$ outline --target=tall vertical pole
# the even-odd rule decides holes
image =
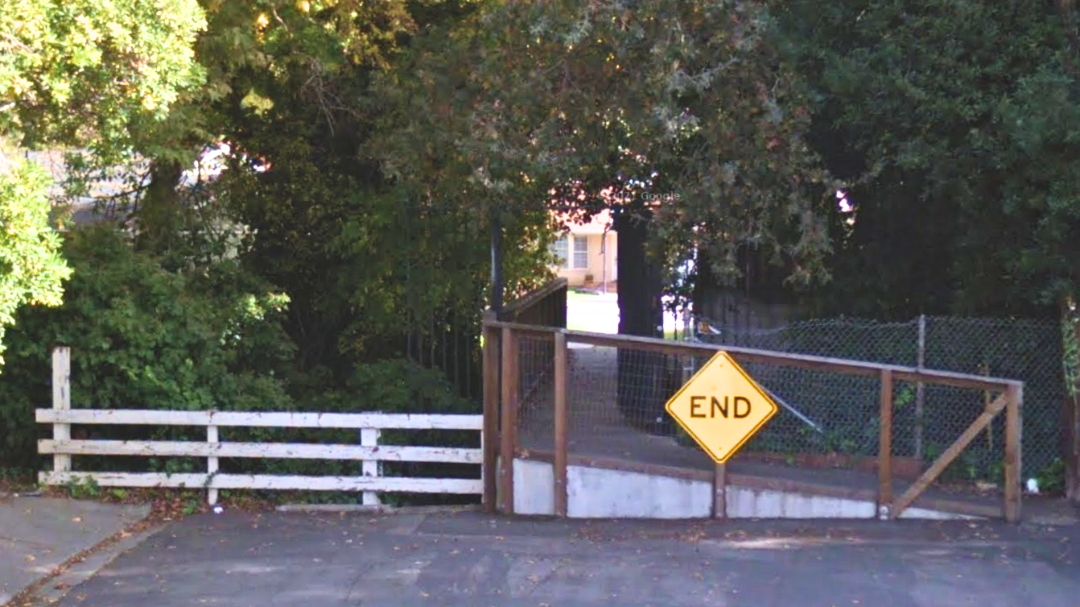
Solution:
[[[892,422],[893,404],[893,380],[892,371],[888,369],[883,369],[880,376],[880,424],[878,462],[879,488],[878,493],[878,518],[885,519],[893,517],[892,458],[892,442],[893,426]]]
[[[1066,488],[1066,497],[1080,505],[1080,377],[1073,375],[1080,371],[1080,366],[1067,370],[1066,379],[1072,384],[1066,386],[1066,397],[1064,401],[1062,423],[1063,432],[1062,441],[1062,450],[1065,460]],[[1068,349],[1070,337],[1074,344],[1080,344],[1080,318],[1076,314],[1076,305],[1070,298],[1064,302],[1062,317],[1070,328],[1062,335],[1067,342],[1062,345]],[[1074,366],[1077,361],[1073,359],[1066,363]]]
[[[483,397],[484,419],[482,438],[482,444],[484,461],[482,471],[484,486],[483,504],[486,512],[493,513],[497,511],[497,473],[499,445],[499,414],[500,332],[497,328],[490,326],[488,322],[495,321],[494,312],[488,310],[485,314],[484,326],[483,363]]]
[[[1020,522],[1021,517],[1022,429],[1022,417],[1023,385],[1019,383],[1013,383],[1007,389],[1005,444],[1004,479],[1004,515],[1007,522],[1012,523]]]
[[[519,372],[518,347],[515,336],[509,327],[503,327],[500,346],[502,359],[500,386],[501,391],[500,438],[500,498],[502,502],[502,513],[514,514],[513,465],[517,443],[517,407]]]
[[[554,480],[554,495],[555,515],[566,518],[568,512],[568,488],[567,484],[568,458],[568,429],[567,394],[568,357],[566,333],[558,330],[554,335],[555,340],[554,349],[554,456],[553,460]]]
[[[713,499],[712,514],[714,518],[727,518],[727,501],[726,497],[727,481],[727,477],[726,464],[716,464],[714,469],[713,488]]]

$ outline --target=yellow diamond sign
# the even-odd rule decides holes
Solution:
[[[666,410],[717,463],[724,463],[779,410],[775,403],[726,352],[720,351],[700,370],[666,403]]]

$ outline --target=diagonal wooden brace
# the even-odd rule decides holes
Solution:
[[[892,519],[898,518],[937,478],[992,421],[996,415],[1004,409],[1008,401],[1008,394],[1002,394],[989,405],[986,409],[936,461],[895,501],[889,514]]]

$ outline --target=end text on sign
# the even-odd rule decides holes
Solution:
[[[690,396],[690,417],[697,418],[714,418],[719,417],[741,419],[749,416],[751,412],[751,403],[748,398],[741,396],[724,396],[722,401],[715,396],[694,395]]]

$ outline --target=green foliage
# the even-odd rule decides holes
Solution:
[[[397,189],[365,147],[383,102],[368,89],[373,75],[388,68],[413,30],[468,11],[470,2],[295,2],[291,0],[209,1],[202,2],[208,26],[194,46],[206,80],[202,86],[180,92],[164,121],[145,113],[130,113],[122,120],[129,146],[87,145],[69,156],[69,195],[90,195],[89,183],[104,178],[131,190],[101,203],[133,212],[134,239],[94,230],[77,230],[65,247],[75,269],[67,304],[57,311],[19,314],[17,375],[0,384],[0,430],[5,456],[24,465],[33,459],[33,407],[48,404],[48,346],[61,341],[73,348],[73,401],[101,407],[153,407],[189,409],[476,410],[442,374],[400,359],[448,341],[463,365],[478,357],[478,326],[490,263],[484,222],[467,208],[414,189]],[[548,272],[537,260],[546,254],[546,214],[536,213],[506,230],[510,243],[507,270],[513,289],[537,284]],[[182,172],[202,147],[222,141],[231,146],[222,178],[176,188]],[[324,462],[242,462],[228,464],[267,471],[323,473]],[[226,430],[229,439],[283,440],[284,435],[267,429]],[[149,465],[167,472],[184,471],[194,464],[181,458],[160,458]],[[355,433],[310,432],[306,439],[356,442]],[[186,438],[181,430],[157,429],[155,438]]]
[[[476,404],[455,394],[454,388],[441,372],[420,367],[411,361],[396,359],[358,366],[349,381],[347,388],[350,398],[364,398],[358,404],[361,410],[370,410],[386,412],[416,413],[420,412],[449,414],[475,412]]]
[[[198,498],[188,498],[184,503],[181,511],[184,516],[190,516],[199,512],[202,507],[202,501]]]
[[[1064,460],[1060,458],[1056,458],[1049,464],[1039,471],[1036,477],[1040,492],[1052,495],[1063,495],[1066,489],[1066,468]]]
[[[390,66],[413,31],[467,11],[469,2],[394,2],[236,2],[207,4],[209,27],[197,46],[210,75],[203,91],[175,110],[170,120],[176,128],[145,130],[146,149],[163,162],[178,162],[213,137],[229,141],[233,150],[223,176],[211,185],[201,205],[218,209],[243,235],[235,250],[244,269],[279,286],[291,299],[285,326],[299,348],[292,381],[294,393],[343,388],[356,365],[405,355],[410,339],[429,343],[465,332],[474,347],[490,261],[485,221],[454,199],[390,181],[368,146],[386,101],[370,89],[372,79]],[[547,271],[537,260],[546,253],[546,232],[534,228],[546,215],[508,228],[507,239],[522,246],[509,248],[506,270],[512,287],[535,285]],[[164,229],[172,236],[141,240],[148,248],[191,255],[202,245],[185,246],[176,235],[200,221],[184,219]],[[169,220],[155,209],[184,207],[148,199],[138,212],[143,237]],[[259,159],[268,170],[256,170],[247,159]]]
[[[1075,18],[1075,8],[1067,5],[1060,14],[1052,1],[991,2],[842,0],[825,4],[801,2],[778,3],[784,36],[812,90],[814,125],[811,140],[833,173],[852,183],[847,196],[856,207],[854,214],[832,213],[832,235],[838,247],[830,263],[838,280],[828,304],[829,311],[882,318],[909,317],[921,312],[981,314],[1053,314],[1061,296],[1077,292],[1080,262],[1080,175],[1075,161],[1080,143],[1080,106],[1077,102],[1076,46],[1069,43],[1065,22]]]
[[[6,328],[14,324],[16,311],[26,304],[56,306],[61,302],[63,291],[62,283],[72,272],[59,254],[60,242],[58,235],[49,227],[49,206],[47,198],[48,176],[35,164],[20,161],[7,173],[0,171],[0,354],[4,349]]]
[[[14,312],[26,302],[57,306],[62,298],[62,282],[71,272],[57,254],[58,243],[48,224],[48,178],[44,171],[21,160],[10,160],[3,149],[9,144],[31,147],[47,145],[89,146],[103,156],[114,157],[131,143],[127,124],[140,117],[160,121],[182,90],[202,82],[203,72],[195,62],[192,46],[196,33],[204,27],[203,13],[195,0],[11,0],[0,4],[0,220],[3,224],[0,239],[0,349],[4,344],[3,329],[12,323]]]
[[[358,365],[343,389],[317,395],[306,407],[321,411],[336,412],[375,411],[389,413],[421,413],[454,414],[478,413],[478,404],[473,400],[462,398],[442,372],[424,368],[411,361],[402,359],[389,359],[371,363]],[[456,444],[454,434],[443,431],[384,431],[379,441],[388,444]],[[475,442],[475,433],[462,433],[461,439]]]
[[[71,480],[65,485],[65,489],[70,497],[74,499],[97,499],[103,494],[100,486],[94,478],[85,478],[77,481]]]
[[[125,138],[126,123],[137,116],[164,117],[181,90],[200,83],[204,73],[195,61],[193,45],[196,34],[205,27],[204,14],[195,0],[11,0],[0,5],[0,30],[6,33],[0,41],[0,106],[8,106],[0,115],[0,134],[21,133],[30,145],[51,141],[112,141]]]
[[[476,208],[482,217],[497,209],[509,221],[522,221],[522,214],[555,204],[582,216],[612,205],[637,211],[654,206],[657,240],[666,257],[687,259],[695,250],[705,251],[723,279],[738,275],[735,260],[739,248],[756,247],[772,262],[786,263],[790,280],[801,285],[827,278],[820,260],[830,246],[818,212],[828,179],[804,140],[810,116],[795,73],[767,37],[774,24],[764,2],[687,2],[679,0],[579,2],[551,1],[491,3],[451,29],[433,29],[417,39],[409,60],[377,83],[387,103],[385,137],[377,140],[379,156],[400,184]]]
[[[36,436],[33,409],[50,403],[50,344],[65,344],[72,347],[72,400],[76,403],[91,403],[97,408],[153,408],[187,410],[286,410],[293,407],[280,379],[294,349],[281,327],[282,297],[264,283],[242,273],[235,263],[226,262],[195,273],[166,272],[151,255],[135,252],[123,235],[107,227],[73,231],[63,248],[74,269],[65,303],[56,309],[26,308],[18,314],[16,327],[9,332],[8,371],[0,382],[0,439],[5,460],[24,465],[31,461]]]

